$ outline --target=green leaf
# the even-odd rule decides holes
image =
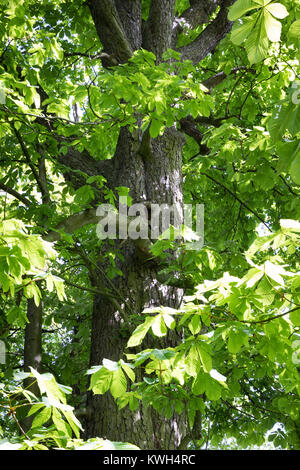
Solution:
[[[64,288],[64,281],[61,279],[55,276],[52,276],[52,281],[53,279],[55,287],[57,294],[57,295],[60,301],[62,301],[66,299],[66,296]]]
[[[274,18],[271,14],[266,11],[264,11],[264,23],[267,34],[268,37],[270,41],[275,42],[276,42],[280,41],[281,33],[281,27],[282,29],[281,23]]]
[[[151,358],[152,356],[155,358],[161,361],[165,360],[169,360],[175,356],[176,354],[177,353],[173,350],[166,349],[162,350],[155,349],[152,351]]]
[[[280,3],[270,3],[266,6],[266,10],[269,12],[275,17],[279,19],[283,19],[288,16],[289,13],[288,12],[285,6]]]
[[[298,153],[296,157],[293,161],[290,168],[289,172],[293,180],[296,184],[300,186],[300,154]],[[298,147],[299,149],[299,146]]]
[[[152,138],[156,138],[162,131],[164,128],[164,123],[154,118],[151,120],[151,124],[149,130],[150,135]]]
[[[211,400],[215,401],[220,399],[221,395],[221,387],[217,381],[212,378],[209,374],[205,373],[201,373],[196,377],[193,383],[192,388],[192,392],[196,395],[201,395],[204,393],[206,393],[208,399]]]
[[[41,374],[31,367],[30,368],[32,375],[36,378],[41,394],[46,394],[49,401],[54,407],[60,404],[66,404],[66,400],[63,392],[62,392],[53,375],[47,373]]]
[[[77,439],[79,439],[80,435],[80,430],[83,431],[81,424],[74,414],[73,411],[68,411],[62,410],[62,413],[65,417],[68,422],[69,425],[73,431]]]
[[[222,390],[221,387],[218,382],[209,376],[210,375],[205,374],[206,379],[205,384],[205,392],[209,400],[216,401],[220,399]]]
[[[109,390],[111,384],[112,378],[112,373],[104,367],[102,367],[102,368],[93,374],[92,373],[91,379],[91,383],[89,389],[93,391],[94,394],[103,394]]]
[[[299,38],[300,36],[300,18],[293,23],[292,24],[289,30],[288,35],[293,38]]]
[[[89,185],[84,185],[86,186],[81,186],[76,192],[74,200],[77,203],[83,205],[85,205],[91,202],[95,197],[93,188]]]
[[[123,370],[125,371],[127,375],[133,383],[135,380],[135,374],[131,367],[127,364],[123,362],[122,365]]]
[[[194,377],[198,374],[201,368],[201,360],[197,346],[194,343],[190,349],[185,361],[186,367],[186,373]]]
[[[110,388],[111,393],[114,398],[117,398],[125,394],[127,389],[127,383],[126,378],[121,368],[120,367],[117,371],[113,372],[112,377]]]
[[[166,335],[167,334],[167,330],[162,313],[159,315],[158,315],[154,318],[151,327],[152,325],[152,330],[155,336],[161,337]]]
[[[254,29],[249,36],[247,40],[245,45],[249,60],[250,64],[254,64],[263,60],[266,56],[268,52],[268,39],[266,31],[265,24],[262,17],[260,17]]]
[[[40,404],[36,404],[32,405],[28,413],[27,412],[27,416],[30,416],[37,412],[38,410],[45,407],[45,404],[43,403],[38,403]]]
[[[36,415],[32,423],[31,428],[39,427],[46,423],[50,418],[51,416],[51,408],[49,407],[45,407],[41,412]]]
[[[134,331],[127,344],[127,347],[132,347],[136,346],[140,344],[150,328],[153,322],[154,318],[152,317],[147,317],[143,324],[139,325]]]
[[[26,314],[24,310],[17,306],[15,306],[8,310],[7,315],[7,321],[11,324],[16,324],[24,327],[24,326],[28,320]]]
[[[290,320],[293,324],[294,325],[298,327],[300,326],[300,309],[299,309],[292,312],[289,315]]]
[[[201,326],[201,320],[199,315],[194,315],[193,314],[192,319],[188,326],[192,334],[195,335],[200,332]]]
[[[199,373],[195,378],[193,382],[192,388],[192,392],[196,395],[202,395],[205,391],[205,374],[201,373]]]
[[[228,339],[228,345],[227,345],[229,352],[233,354],[237,354],[240,350],[244,343],[245,338],[245,334],[241,331],[237,331],[233,329],[232,329],[229,334]]]
[[[57,430],[61,432],[66,438],[68,438],[72,437],[72,432],[69,425],[65,422],[60,413],[54,406],[52,409],[52,419],[55,426]]]
[[[234,21],[242,17],[247,12],[258,8],[257,4],[252,1],[254,0],[238,0],[230,7],[229,11],[228,18],[230,21]]]
[[[131,411],[135,411],[138,407],[139,405],[139,401],[134,395],[130,395],[129,400],[129,407]]]
[[[39,288],[38,287],[35,283],[31,283],[24,287],[24,293],[25,297],[30,298],[34,297],[34,301],[37,307],[39,305],[41,297],[41,293]]]
[[[205,372],[210,372],[210,371],[212,368],[212,359],[209,353],[208,353],[204,344],[197,342],[197,347],[200,357],[203,368]]]

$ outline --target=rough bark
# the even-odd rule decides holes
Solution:
[[[32,297],[27,302],[27,314],[28,322],[25,327],[24,350],[24,372],[30,372],[30,366],[39,372],[41,372],[42,360],[42,311],[43,313],[42,301],[37,307]],[[25,432],[29,430],[32,423],[33,417],[25,417],[30,408],[25,407],[21,407],[21,414],[19,417],[22,427]],[[24,388],[25,388],[33,393],[38,397],[40,393],[38,386],[35,379],[29,377],[24,380]]]
[[[118,360],[123,357],[126,341],[120,332],[124,317],[129,321],[131,315],[140,314],[145,307],[153,305],[165,305],[178,307],[181,301],[182,291],[176,288],[162,285],[156,277],[159,267],[147,262],[140,262],[134,242],[127,240],[121,252],[125,260],[118,264],[124,275],[115,281],[115,289],[119,293],[122,312],[118,311],[113,303],[101,296],[95,296],[92,326],[91,365],[100,364],[104,358]],[[134,137],[124,128],[120,133],[111,180],[115,186],[126,183],[131,189],[131,194],[135,202],[150,201],[154,203],[182,204],[181,169],[181,152],[184,138],[177,130],[169,129],[164,136],[149,143],[154,158],[149,161],[144,159],[139,154],[140,140],[138,136]],[[92,410],[87,425],[87,436],[100,436],[115,440],[123,440],[132,442],[144,449],[165,449],[176,448],[180,443],[184,429],[184,417],[175,416],[170,420],[163,420],[155,411],[141,409],[135,414],[126,409],[119,411],[109,393],[102,396],[89,396],[89,408]],[[101,279],[101,283],[105,283],[105,279]]]
[[[118,13],[114,0],[92,0],[88,2],[98,35],[103,45],[104,51],[115,58],[120,63],[126,62],[129,59],[133,52]]]
[[[171,47],[173,23],[175,11],[175,0],[152,0],[148,19],[144,26],[143,33],[143,47],[153,52],[156,55],[158,63],[160,61],[164,52]]]
[[[27,314],[28,322],[25,329],[24,356],[24,370],[29,371],[30,366],[40,371],[41,367],[42,359],[42,344],[41,340],[42,328],[42,303],[38,306],[36,306],[33,298],[28,299],[27,306]],[[38,390],[36,386],[34,390]]]
[[[185,27],[192,28],[192,29],[199,25],[204,24],[209,22],[209,18],[212,13],[214,13],[217,8],[221,3],[221,0],[213,0],[209,1],[205,0],[190,0],[190,7],[186,10],[183,13],[180,17],[176,19],[173,32],[172,44],[173,48],[176,48],[176,43],[179,32],[180,34],[184,29]]]
[[[181,54],[181,58],[184,60],[192,60],[194,64],[199,62],[205,58],[210,53],[214,50],[219,43],[231,30],[233,24],[234,23],[228,20],[228,10],[235,0],[224,0],[222,4],[219,12],[215,19],[207,26],[194,42],[178,49]]]

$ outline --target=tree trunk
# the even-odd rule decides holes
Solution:
[[[42,321],[43,307],[42,300],[37,307],[33,298],[27,299],[27,314],[28,322],[25,328],[24,351],[24,372],[30,372],[30,366],[39,372],[41,372],[42,360]],[[26,416],[31,406],[24,406],[19,409],[20,411],[18,418],[21,422],[22,428],[26,433],[30,428],[33,420],[33,416],[27,417]],[[34,393],[37,398],[40,394],[40,391],[36,381],[36,379],[29,377],[24,380],[24,388]]]
[[[127,340],[121,333],[122,324],[132,315],[140,314],[145,307],[160,305],[179,307],[183,292],[177,288],[161,285],[157,279],[157,272],[160,268],[154,264],[139,257],[135,246],[131,240],[126,240],[121,252],[125,260],[118,265],[124,275],[113,281],[116,290],[119,294],[122,313],[107,299],[96,295],[94,302],[92,329],[91,356],[91,365],[101,365],[103,358],[115,360],[122,358]],[[125,185],[130,188],[134,202],[150,201],[159,204],[175,204],[179,211],[182,206],[181,152],[184,140],[182,135],[174,129],[168,129],[163,136],[152,141],[148,139],[147,159],[140,155],[141,135],[132,136],[127,129],[121,129],[114,164],[114,169],[109,182],[111,187]],[[165,449],[176,448],[181,440],[183,419],[175,416],[169,421],[163,419],[154,411],[141,409],[135,414],[127,410],[119,410],[110,395],[108,392],[103,396],[89,396],[89,406],[92,410],[87,425],[87,435],[104,437],[111,440],[128,441],[146,449],[160,448]],[[105,279],[101,279],[102,286]]]

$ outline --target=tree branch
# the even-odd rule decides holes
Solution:
[[[300,308],[300,306],[298,306],[286,312],[276,315],[272,316],[262,320],[254,321],[236,320],[241,323],[252,324],[261,324],[268,323],[273,320],[275,320],[282,317],[299,310]]]
[[[247,71],[253,74],[255,74],[256,73],[254,69],[248,69],[244,66],[240,66],[240,67],[233,68],[229,74],[226,74],[226,73],[222,71],[215,75],[208,78],[201,83],[210,90],[211,90],[218,85],[224,81],[228,76],[233,75],[240,71]]]
[[[90,9],[97,33],[103,46],[105,53],[116,58],[118,63],[125,63],[132,55],[133,51],[119,17],[114,0],[88,0],[88,5]]]
[[[57,241],[61,239],[60,231],[70,234],[83,227],[90,224],[97,224],[101,219],[101,217],[97,215],[97,208],[92,208],[69,216],[63,220],[52,230],[47,234],[43,236],[44,241],[53,242]],[[139,239],[133,240],[134,244],[139,253],[140,257],[145,261],[153,260],[155,257],[151,251],[152,243],[150,239],[143,239],[137,238]],[[118,231],[120,222],[118,217],[116,217],[116,228]],[[134,217],[127,216],[127,225],[134,219]]]
[[[0,189],[10,194],[21,202],[28,207],[30,207],[32,203],[31,202],[31,201],[21,194],[16,191],[5,184],[1,182],[0,183]]]
[[[133,50],[136,50],[140,48],[142,44],[142,33],[141,29],[142,21],[142,9],[141,0],[132,0],[128,1],[120,0],[115,0],[116,8],[118,12],[119,17],[127,37]]]
[[[203,135],[198,129],[197,126],[192,118],[188,117],[187,117],[180,120],[181,129],[188,135],[193,138],[198,143],[199,147],[199,151],[201,155],[205,155],[209,153],[211,151],[210,150],[206,145],[202,143]]]
[[[53,242],[57,241],[61,239],[61,234],[58,232],[63,231],[70,234],[86,225],[91,224],[97,224],[99,221],[99,217],[96,216],[96,209],[94,208],[92,209],[88,209],[71,215],[67,217],[58,224],[55,229],[51,231],[47,234],[43,236],[43,239],[49,242]]]
[[[243,206],[250,212],[259,220],[263,223],[270,232],[272,232],[272,231],[268,225],[264,220],[264,219],[257,214],[257,212],[252,209],[238,197],[235,193],[225,186],[225,185],[206,173],[205,172],[201,172],[199,173],[205,176],[212,181],[222,187],[238,201],[239,201],[242,206]]]
[[[217,16],[203,31],[194,42],[177,49],[181,54],[182,60],[192,60],[195,65],[202,60],[211,52],[212,52],[219,43],[226,35],[231,30],[233,23],[228,20],[228,10],[235,0],[224,0]]]
[[[170,47],[171,47],[173,22],[175,13],[175,0],[152,0],[151,3],[148,20],[143,24],[143,47],[153,52],[156,56],[158,61],[160,61],[164,52]]]
[[[176,18],[176,22],[174,30],[176,36],[183,30],[183,26],[187,26],[192,29],[199,25],[203,24],[208,23],[210,15],[215,12],[217,8],[222,2],[222,0],[190,0],[190,7],[184,11],[180,18]]]
[[[118,62],[115,57],[103,52],[94,54],[90,54],[86,52],[74,52],[70,53],[64,52],[64,56],[67,57],[74,57],[74,56],[87,58],[91,60],[100,59],[101,59],[103,66],[106,67],[117,66]]]
[[[11,125],[19,143],[22,149],[24,155],[26,159],[27,163],[31,170],[33,174],[39,188],[42,195],[43,196],[45,196],[44,187],[40,180],[39,174],[33,163],[32,163],[30,155],[21,135],[14,125],[14,123],[11,124]]]

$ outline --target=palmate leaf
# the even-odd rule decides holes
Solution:
[[[269,41],[274,42],[280,41],[282,25],[278,19],[284,19],[288,14],[286,9],[281,3],[272,3],[266,0],[239,0],[234,3],[230,9],[228,17],[231,21],[240,20],[233,27],[231,35],[231,39],[234,44],[239,45],[246,41],[245,46],[250,64],[254,64],[259,62],[264,59],[267,55],[269,47]],[[260,10],[249,16],[243,16],[247,13],[255,9]]]
[[[261,16],[257,22],[255,28],[251,32],[248,37],[246,41],[245,46],[250,64],[254,64],[261,61],[266,57],[268,50],[269,43],[268,40],[265,23],[262,16]]]
[[[200,372],[197,376],[194,381],[192,387],[192,392],[196,395],[201,395],[205,393],[208,399],[214,401],[219,400],[221,396],[221,387],[218,382],[209,375],[209,374]]]
[[[289,37],[294,38],[299,38],[300,36],[300,18],[293,23],[292,24],[290,28],[288,33]]]
[[[299,151],[291,164],[289,172],[293,180],[296,184],[300,186],[300,156]],[[299,143],[298,149],[300,149],[300,145]]]
[[[264,12],[264,23],[267,34],[269,40],[273,42],[277,42],[280,41],[282,25],[281,25],[280,21],[276,20],[266,9]]]
[[[109,390],[111,383],[112,379],[112,375],[109,370],[108,371],[105,367],[101,366],[101,369],[93,373],[92,374],[91,379],[91,383],[89,389],[93,391],[94,394],[103,394],[107,391]]]
[[[237,331],[233,329],[231,329],[229,334],[228,337],[228,343],[227,348],[228,346],[228,351],[232,353],[233,354],[237,354],[241,349],[243,345],[247,344],[248,338],[247,334],[240,330]]]
[[[242,17],[247,12],[258,8],[258,5],[252,0],[238,0],[230,7],[229,11],[228,18],[230,21],[234,21]]]
[[[265,7],[266,11],[270,12],[274,17],[279,19],[283,19],[288,16],[288,12],[285,6],[280,3],[270,3]]]
[[[151,326],[153,322],[154,318],[152,317],[147,317],[143,324],[139,325],[134,331],[127,344],[127,347],[133,347],[139,345],[142,341],[144,337],[145,337]]]
[[[73,407],[67,405],[65,395],[63,391],[65,389],[69,393],[69,387],[64,387],[59,385],[51,374],[40,374],[32,368],[30,368],[32,374],[36,379],[42,395],[47,395],[42,398],[44,404],[38,403],[33,405],[28,415],[28,416],[38,411],[41,406],[45,406],[35,417],[32,424],[32,428],[36,428],[40,427],[48,421],[52,417],[53,422],[57,430],[67,436],[72,437],[72,430],[77,438],[80,436],[79,430],[83,430],[81,424],[75,416],[73,412]]]
[[[126,378],[121,368],[117,369],[119,370],[113,372],[112,377],[112,379],[110,387],[110,391],[113,397],[117,398],[125,394],[127,389],[127,383]]]
[[[51,407],[44,407],[42,411],[40,412],[35,416],[31,426],[31,428],[39,427],[46,423],[50,418],[51,416]]]

